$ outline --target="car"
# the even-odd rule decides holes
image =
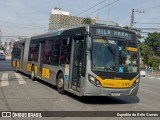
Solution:
[[[141,69],[140,72],[140,76],[142,77],[146,77],[146,70],[145,69]]]
[[[6,60],[6,56],[4,54],[0,54],[0,60]]]

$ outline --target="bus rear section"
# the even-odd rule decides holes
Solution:
[[[16,72],[20,71],[26,73],[27,73],[26,69],[26,65],[28,60],[28,54],[30,39],[28,38],[26,39],[25,39],[18,41],[14,42],[12,54],[11,61],[11,66],[14,68]]]

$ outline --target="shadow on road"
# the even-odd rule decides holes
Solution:
[[[116,97],[100,96],[91,96],[79,97],[71,93],[67,92],[64,93],[66,94],[63,94],[73,99],[85,104],[95,104],[93,105],[98,104],[131,104],[138,103],[140,101],[138,97],[136,96],[126,96]],[[57,91],[57,87],[46,82],[41,80],[37,79],[37,81]]]
[[[139,102],[139,98],[136,96],[124,96],[118,97],[102,96],[91,96],[79,97],[74,95],[70,93],[66,93],[66,95],[85,104],[132,104],[137,103]]]

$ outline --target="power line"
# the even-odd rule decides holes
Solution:
[[[145,23],[139,22],[135,22],[133,23],[140,24],[160,24],[160,23]]]
[[[160,18],[139,18],[135,20],[147,19],[160,19]]]
[[[136,29],[149,30],[160,30],[160,28],[136,28]]]
[[[158,7],[160,4],[156,5],[151,7],[145,8],[142,10],[152,9]],[[138,13],[137,12],[137,14],[138,14]]]
[[[80,16],[79,15],[84,13],[97,6],[106,1],[107,0],[104,0],[91,7],[87,9],[76,15],[76,16]]]
[[[121,0],[117,0],[113,2],[102,7],[98,9],[87,14],[82,17],[84,17],[96,12],[100,10],[113,4]]]

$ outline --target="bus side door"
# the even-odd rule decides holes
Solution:
[[[72,45],[73,45],[72,49],[73,49],[72,55],[71,59],[72,57],[72,73],[71,77],[72,75],[71,80],[71,89],[72,89],[79,92],[80,91],[81,77],[84,71],[83,70],[85,66],[84,64],[85,60],[83,59],[85,59],[84,55],[85,57],[84,45],[85,41],[84,43],[85,39],[84,41],[84,36],[80,36],[78,37],[74,37],[73,40],[74,41]]]

